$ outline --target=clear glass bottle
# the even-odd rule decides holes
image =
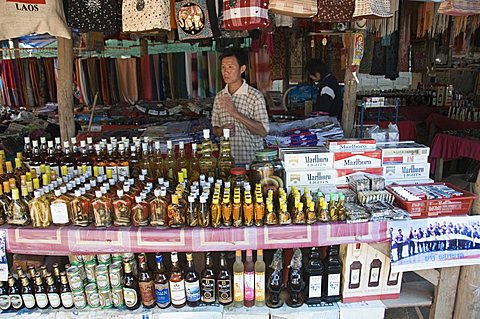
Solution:
[[[223,225],[228,227],[232,225],[232,204],[230,200],[230,191],[228,190],[227,192],[226,190],[223,198],[222,209],[222,215]]]
[[[162,226],[166,225],[167,216],[168,208],[168,204],[166,196],[166,190],[163,186],[161,189],[154,189],[154,198],[149,202],[150,208],[150,226]]]
[[[254,209],[252,201],[252,198],[250,194],[246,192],[244,201],[243,205],[243,209],[244,225],[247,226],[252,226],[254,222]]]
[[[70,206],[71,199],[62,193],[61,189],[57,189],[55,192],[55,199],[52,200],[50,204],[50,210],[53,224],[58,226],[67,225],[71,222],[69,219],[71,215]]]
[[[19,190],[15,187],[12,191],[12,199],[8,208],[7,221],[8,224],[18,226],[24,226],[30,224],[30,216],[28,206],[20,197]]]
[[[200,165],[197,152],[197,144],[193,143],[192,144],[192,154],[189,163],[189,169],[190,177],[192,181],[198,181],[200,177]]]
[[[34,197],[28,204],[29,208],[32,227],[39,228],[46,228],[50,226],[52,221],[50,210],[50,205],[49,201],[45,198],[40,190],[36,190],[34,193]]]
[[[210,224],[210,210],[207,203],[207,197],[204,196],[200,196],[199,213],[199,226],[204,228],[209,226]]]
[[[176,194],[172,194],[171,197],[171,202],[169,206],[168,207],[168,223],[170,227],[183,227],[184,225],[184,220],[179,207],[178,195]]]
[[[265,214],[265,205],[263,200],[263,196],[261,192],[260,190],[260,192],[256,192],[256,200],[254,206],[254,218],[255,222],[254,222],[256,226],[263,226]]]
[[[131,212],[132,210],[131,219],[132,225],[138,227],[148,226],[149,220],[149,207],[148,203],[143,200],[141,196],[136,196],[135,200],[136,202],[133,206]]]
[[[202,143],[202,156],[199,161],[200,167],[200,174],[207,176],[211,176],[215,177],[215,171],[217,166],[217,162],[216,158],[212,156],[212,143],[210,139],[210,129],[203,129],[203,137],[204,139]]]
[[[188,199],[188,206],[187,211],[188,225],[191,227],[195,227],[198,225],[199,217],[199,205],[196,201],[194,196],[189,196]]]
[[[259,249],[257,252],[257,259],[255,263],[255,306],[260,307],[265,306],[265,295],[266,297],[265,288],[265,278],[266,266],[263,257],[263,250]]]
[[[113,218],[113,222],[114,226],[130,226],[131,222],[131,213],[132,203],[129,197],[125,196],[123,188],[122,189],[117,190],[117,197],[112,200],[113,209],[114,213]]]
[[[113,207],[110,199],[106,196],[104,196],[101,190],[97,190],[95,193],[96,198],[92,202],[92,208],[94,217],[95,227],[110,227],[112,224],[112,219]],[[105,187],[100,187],[103,188]]]
[[[210,208],[211,216],[211,223],[212,227],[216,228],[220,227],[221,223],[222,212],[222,208],[219,202],[219,198],[215,196],[214,197],[212,200],[211,209]]]
[[[255,269],[251,250],[247,250],[245,263],[244,264],[244,307],[253,307],[255,303]]]
[[[172,143],[172,141],[167,141],[167,157],[166,157],[164,162],[165,168],[164,175],[163,173],[164,178],[170,182],[170,184],[174,185],[178,182],[177,179],[179,169],[177,160],[176,159],[174,149]]]
[[[283,180],[284,170],[283,165],[278,158],[276,150],[267,149],[263,150],[255,151],[255,158],[250,167],[250,181],[253,185],[258,183],[262,185],[262,191],[264,196],[266,196],[269,189],[273,190],[276,197],[278,194],[278,190],[283,187]]]
[[[234,285],[233,284],[234,307],[244,307],[244,265],[242,261],[242,252],[237,249],[235,261],[233,265],[233,279]]]
[[[219,178],[227,181],[230,177],[230,172],[234,165],[234,159],[231,154],[230,135],[230,129],[223,129],[223,138],[220,143],[220,155],[218,160],[218,164]]]

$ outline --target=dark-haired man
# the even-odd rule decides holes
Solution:
[[[245,53],[239,49],[228,49],[220,56],[222,77],[227,86],[215,96],[212,114],[212,124],[214,132],[217,136],[222,136],[224,128],[230,128],[232,154],[237,165],[250,164],[255,156],[255,151],[263,148],[263,138],[267,135],[269,128],[269,123],[265,100],[263,94],[259,91],[247,84],[242,75],[246,70],[247,59]]]
[[[324,63],[319,59],[313,59],[308,61],[306,67],[309,78],[311,80],[318,84],[319,91],[316,102],[314,106],[314,111],[320,111],[328,113],[332,116],[341,118],[343,103],[339,83],[335,77]]]

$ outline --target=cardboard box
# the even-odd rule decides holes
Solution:
[[[324,170],[313,170],[309,171],[303,170],[285,170],[285,184],[287,188],[292,186],[305,187],[305,186],[312,187],[316,187],[324,185],[334,185],[336,180],[337,174],[335,169],[328,169]]]
[[[385,315],[385,308],[384,304],[380,301],[376,300],[376,301],[361,302],[355,303],[338,303],[340,311],[340,319],[359,319],[363,318],[374,319],[383,319]]]
[[[324,148],[320,148],[297,149],[299,148],[291,149],[285,149],[280,152],[279,153],[285,169],[320,169],[333,168],[333,153],[327,152]]]
[[[388,186],[393,184],[402,185],[421,184],[431,184],[435,182],[434,180],[429,178],[430,179],[408,180],[385,179],[385,185]]]
[[[329,152],[350,152],[363,151],[376,150],[376,140],[372,139],[350,139],[344,138],[346,139],[335,139],[337,140],[331,139],[327,140],[326,147]]]
[[[387,165],[383,165],[383,174],[386,180],[410,180],[429,179],[430,171],[430,163],[417,163],[415,164],[409,164]]]
[[[402,279],[403,277],[403,272],[393,272],[391,268],[391,263],[390,258],[386,257],[386,267],[384,267],[384,276],[385,280],[383,281],[382,294],[382,300],[387,299],[396,299],[400,297]]]
[[[357,174],[367,174],[380,175],[380,177],[383,173],[383,168],[381,167],[374,167],[372,168],[350,169],[337,169],[336,171],[337,173],[337,177],[335,183],[337,185],[348,185],[348,177]]]
[[[329,304],[323,303],[319,305],[307,305],[305,304],[298,308],[291,308],[284,304],[281,308],[275,309],[270,309],[270,319],[296,319],[300,318],[305,319],[315,319],[319,318],[326,319],[339,319],[339,306],[335,303]]]
[[[382,153],[379,149],[374,151],[352,152],[334,152],[334,168],[338,169],[353,168],[361,168],[378,167],[382,165]]]
[[[350,302],[361,301],[364,293],[364,289],[367,264],[368,245],[364,243],[354,243],[356,244],[341,245],[341,256],[344,261],[343,265],[342,300],[344,302]]]
[[[431,149],[427,146],[413,142],[400,142],[398,143],[379,143],[378,147],[382,152],[382,164],[396,164],[419,163],[428,163],[428,157]]]

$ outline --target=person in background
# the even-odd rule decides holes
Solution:
[[[267,134],[269,130],[269,120],[264,97],[262,93],[249,85],[246,82],[242,77],[247,67],[247,56],[241,49],[233,48],[229,48],[220,56],[222,77],[227,86],[216,95],[214,102],[212,113],[212,125],[214,133],[219,137],[223,135],[223,129],[227,128],[230,129],[232,155],[234,158],[237,166],[251,163],[255,156],[255,151],[263,148],[263,139]]]
[[[313,110],[329,113],[332,116],[341,119],[343,104],[339,83],[335,77],[324,63],[319,59],[313,59],[308,61],[306,67],[309,79],[317,83],[319,91]]]

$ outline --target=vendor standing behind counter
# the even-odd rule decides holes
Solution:
[[[235,160],[237,166],[246,164],[250,164],[255,157],[255,151],[263,148],[263,139],[267,134],[269,130],[269,122],[265,99],[262,93],[249,85],[242,78],[242,74],[246,71],[247,55],[240,49],[232,48],[227,50],[220,56],[222,77],[227,86],[215,96],[212,114],[212,124],[215,135],[222,136],[224,127],[230,129],[232,154]]]
[[[309,78],[318,84],[319,92],[313,110],[329,113],[332,116],[341,119],[342,114],[343,104],[339,83],[335,77],[324,63],[319,59],[313,59],[308,61],[306,67]]]

